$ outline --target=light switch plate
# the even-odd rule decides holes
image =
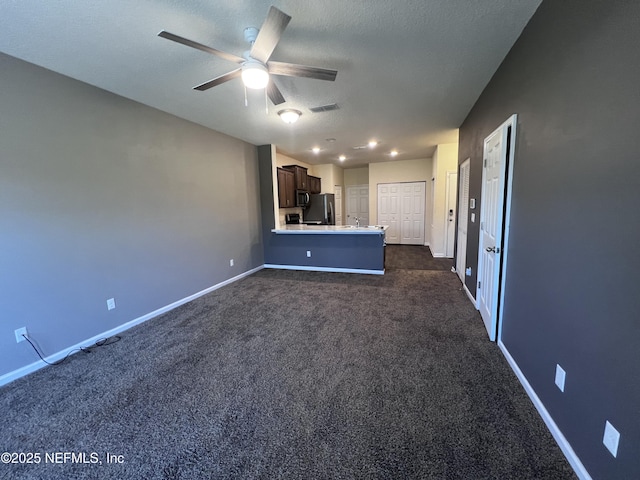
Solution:
[[[107,306],[108,310],[112,310],[116,308],[115,299],[113,298],[111,298],[107,300]]]

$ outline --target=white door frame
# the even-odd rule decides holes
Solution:
[[[505,190],[504,200],[502,205],[503,213],[503,221],[496,236],[496,243],[502,246],[498,263],[499,272],[494,287],[497,293],[497,301],[493,302],[491,310],[491,328],[488,328],[489,337],[491,341],[501,341],[503,321],[504,298],[506,283],[506,270],[507,265],[511,207],[513,171],[515,151],[517,115],[515,113],[486,138],[488,139],[503,128],[504,139],[509,141],[510,146],[507,159],[503,164],[501,175],[504,175],[503,182]],[[482,254],[484,248],[482,229],[479,237],[477,279],[482,278],[483,269]],[[484,185],[485,179],[484,156],[484,146],[483,148],[483,174],[482,183],[483,187],[480,222],[484,222]],[[476,308],[479,308],[480,295],[476,292]]]

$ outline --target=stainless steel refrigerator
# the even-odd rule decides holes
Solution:
[[[334,194],[311,194],[309,205],[303,210],[303,223],[310,224],[331,225],[335,225],[335,201]]]

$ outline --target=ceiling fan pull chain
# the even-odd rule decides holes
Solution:
[[[247,90],[246,86],[244,86],[244,101],[245,107],[248,107]]]
[[[269,112],[268,107],[268,101],[267,90],[266,88],[264,89],[265,95],[265,112],[267,116]]]

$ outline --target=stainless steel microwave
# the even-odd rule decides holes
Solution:
[[[309,205],[310,201],[310,196],[308,192],[303,190],[296,190],[296,206],[299,207],[305,208]]]

